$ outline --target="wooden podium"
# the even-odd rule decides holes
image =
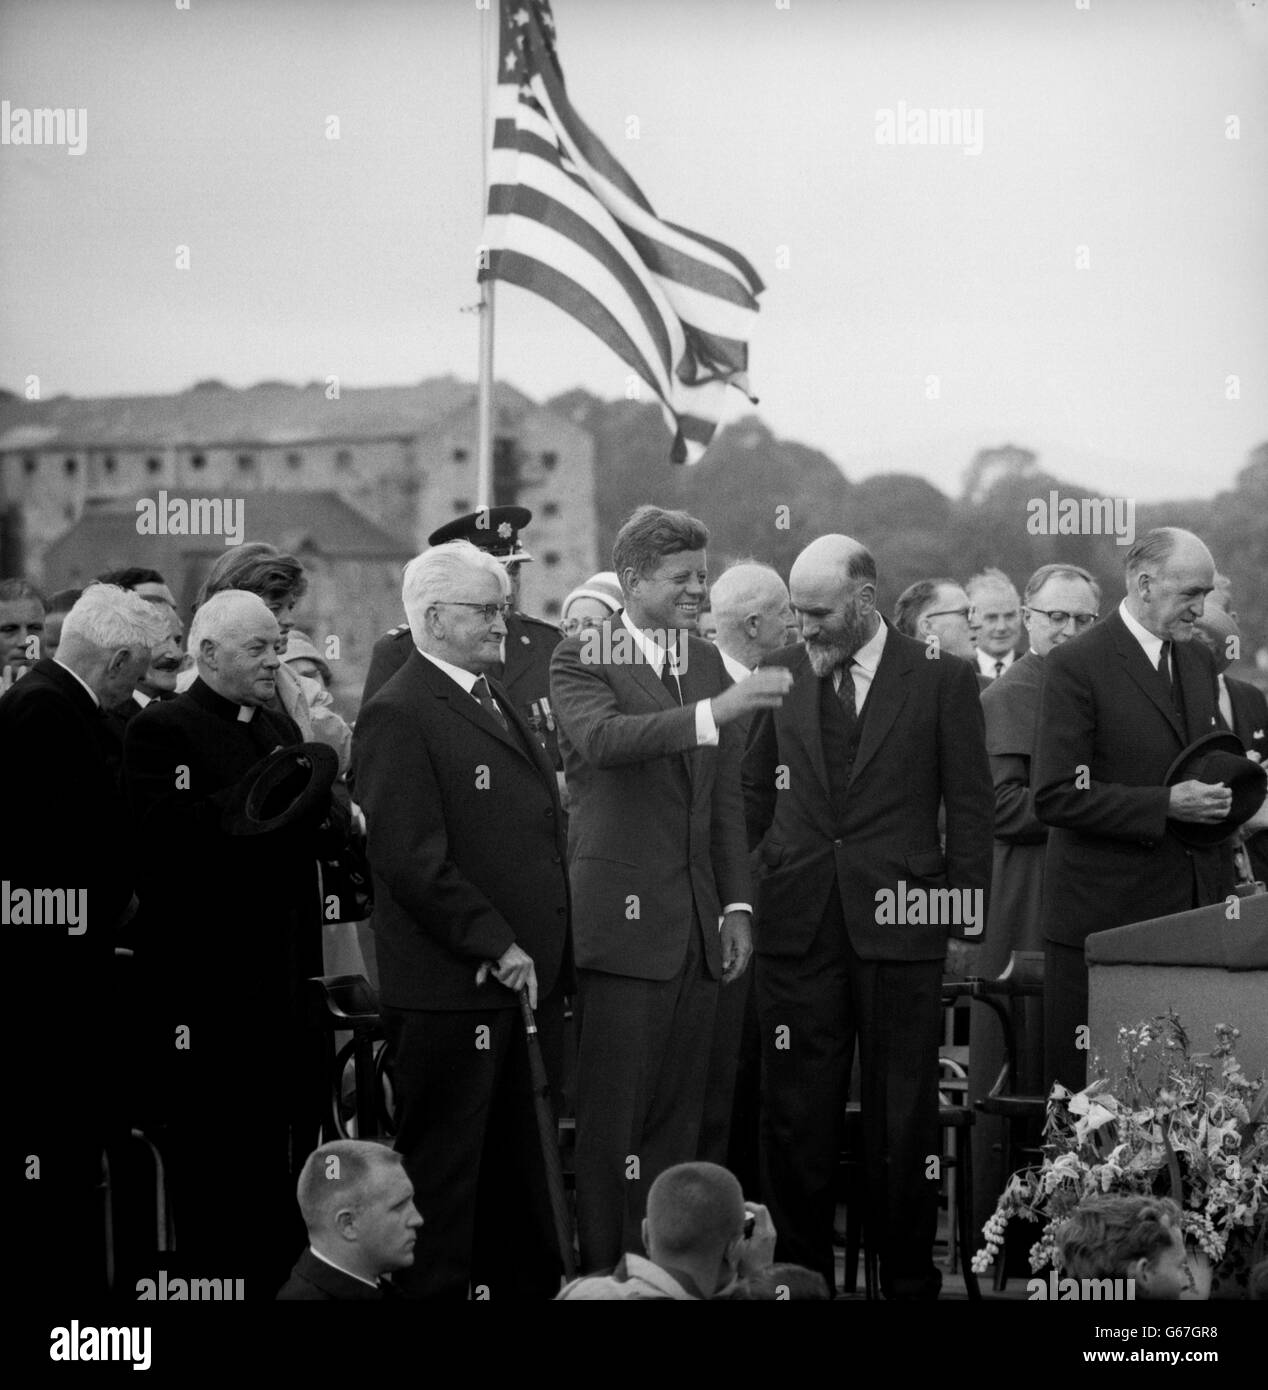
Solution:
[[[1235,918],[1223,903],[1094,934],[1086,939],[1085,954],[1089,969],[1090,1081],[1098,1057],[1113,1078],[1121,1072],[1121,1054],[1116,1035],[1120,1026],[1132,1026],[1172,1009],[1180,1017],[1194,1053],[1208,1052],[1215,1043],[1214,1025],[1227,1022],[1241,1030],[1235,1053],[1249,1079],[1268,1072],[1268,894],[1237,900]]]

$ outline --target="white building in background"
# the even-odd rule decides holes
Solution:
[[[267,492],[295,495],[296,521],[303,527],[303,494],[333,492],[413,553],[425,547],[427,535],[450,518],[476,508],[476,387],[449,377],[404,387],[355,388],[266,382],[242,390],[207,381],[177,395],[35,401],[0,395],[0,570],[44,581],[47,549],[96,504],[116,504],[168,492],[237,498]],[[597,569],[593,439],[587,432],[503,384],[495,390],[495,473],[492,505],[519,502],[535,515],[522,540],[536,562],[525,567],[521,602],[527,612],[553,618],[565,593]],[[249,505],[245,540],[273,540],[252,530]]]

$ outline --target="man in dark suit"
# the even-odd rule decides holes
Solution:
[[[973,666],[886,627],[875,610],[876,566],[867,549],[848,537],[831,534],[808,545],[792,568],[789,587],[804,641],[767,659],[792,671],[793,688],[782,708],[755,718],[743,767],[749,835],[763,867],[758,886],[758,1010],[762,1034],[763,1190],[780,1236],[779,1259],[808,1265],[832,1284],[834,1189],[854,1047],[858,1038],[868,1193],[868,1242],[880,1251],[882,1289],[889,1298],[937,1297],[941,1279],[931,1259],[937,1212],[937,1185],[927,1174],[928,1157],[939,1152],[937,1061],[943,1014],[940,991],[944,965],[963,973],[981,936],[991,861],[992,792]],[[939,805],[945,805],[945,851],[939,838]]]
[[[1217,667],[1219,721],[1221,725],[1237,735],[1249,753],[1262,763],[1268,758],[1268,699],[1258,686],[1226,674],[1229,667],[1241,655],[1241,634],[1235,615],[1217,603],[1213,594],[1208,599],[1197,627],[1197,636],[1212,653]],[[1268,882],[1268,832],[1252,832],[1238,834],[1235,850],[1238,875]]]
[[[788,677],[771,671],[730,686],[717,648],[690,634],[706,592],[706,528],[688,515],[645,505],[623,524],[612,552],[626,607],[602,626],[564,640],[554,655],[551,687],[572,807],[568,852],[575,909],[579,1004],[576,1173],[582,1266],[587,1269],[612,1268],[627,1249],[637,1251],[648,1188],[661,1170],[696,1157],[719,977],[726,985],[742,976],[750,954],[750,887],[739,776],[740,745],[731,723],[780,698]]]
[[[135,911],[133,856],[136,844],[109,763],[110,738],[104,709],[125,697],[163,636],[164,624],[152,606],[112,585],[90,587],[66,618],[57,660],[41,659],[0,699],[0,734],[10,797],[3,843],[3,884],[11,1034],[22,1055],[7,1071],[6,1156],[10,1172],[27,1177],[14,1210],[20,1227],[16,1238],[34,1283],[91,1294],[102,1292],[105,1269],[99,1195],[102,1148],[117,1117],[111,1108],[116,1066],[128,1064],[114,1052],[118,1031],[113,1018],[116,932]]]
[[[423,1223],[414,1201],[414,1188],[406,1174],[399,1153],[383,1145],[367,1141],[338,1140],[320,1146],[307,1158],[298,1180],[297,1199],[311,1241],[276,1296],[278,1301],[379,1301],[392,1297],[398,1290],[383,1277],[413,1265],[417,1231]]]
[[[749,970],[732,986],[719,992],[698,1158],[730,1169],[745,1190],[757,1192],[760,1184],[759,1147],[760,1048],[753,981],[755,971]],[[716,627],[714,640],[731,681],[745,680],[762,658],[799,638],[786,585],[775,569],[752,561],[731,565],[712,585],[709,597]],[[751,716],[734,722],[741,740],[746,744]]]
[[[1097,620],[1101,590],[1092,575],[1077,566],[1052,562],[1037,569],[1026,585],[1022,610],[1031,649],[988,685],[981,697],[995,797],[994,852],[990,905],[982,952],[976,968],[985,979],[1000,976],[1014,951],[1040,952],[1044,949],[1041,922],[1048,829],[1035,815],[1032,775],[1046,656]],[[1005,1184],[1004,1122],[997,1117],[979,1114],[972,1131],[975,1208],[985,1220]],[[1001,1026],[991,1011],[980,1007],[970,1009],[970,1083],[974,1097],[988,1093],[1006,1057]],[[1018,1092],[1036,1092],[1041,1085],[1043,1041],[1039,1000],[1026,1000],[1019,1005],[1018,1070],[1011,1087]]]
[[[330,804],[327,793],[302,822],[262,833],[234,834],[225,816],[274,749],[301,744],[301,733],[289,716],[266,708],[275,695],[281,636],[277,620],[260,597],[241,589],[215,594],[198,609],[189,632],[199,676],[187,691],[127,722],[124,745],[124,783],[141,841],[147,845],[141,888],[143,925],[137,955],[149,984],[146,1026],[157,1118],[164,1122],[181,1262],[190,1274],[245,1277],[247,1299],[271,1299],[302,1237],[290,1198],[294,1176],[290,1152],[315,1132],[318,1079],[304,1009],[304,981],[322,969],[316,871],[317,823]],[[209,1136],[225,1125],[251,1136],[252,1163],[228,1164]],[[239,1233],[244,1218],[259,1235],[245,1248]],[[236,943],[231,949],[217,945],[228,932]]]
[[[548,1072],[558,1084],[565,986],[570,973],[568,889],[562,816],[554,774],[536,738],[505,691],[487,678],[505,634],[505,575],[495,559],[463,540],[424,551],[406,569],[402,596],[418,648],[362,710],[353,737],[357,795],[367,819],[383,1016],[393,1050],[399,1148],[425,1220],[414,1266],[399,1282],[410,1297],[464,1301],[474,1284],[478,1297],[550,1299],[558,1291],[562,1264],[555,1242],[517,991],[525,989],[536,1015]]]
[[[1127,594],[1113,614],[1045,657],[1046,669],[1033,781],[1038,818],[1049,826],[1042,925],[1045,939],[1045,1080],[1077,1090],[1085,1084],[1088,1048],[1107,1052],[1114,1039],[1088,1039],[1085,940],[1092,933],[1213,903],[1233,887],[1220,846],[1198,849],[1172,834],[1173,822],[1218,822],[1231,808],[1229,788],[1189,780],[1167,787],[1166,771],[1184,748],[1214,727],[1217,706],[1214,660],[1201,644],[1191,640],[1213,582],[1214,567],[1208,548],[1193,533],[1169,527],[1154,529],[1135,542],[1125,557]]]

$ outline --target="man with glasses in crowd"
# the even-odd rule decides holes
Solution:
[[[1087,571],[1073,564],[1053,563],[1038,568],[1026,585],[1020,613],[1029,637],[1029,650],[982,691],[981,698],[995,797],[993,872],[987,926],[977,969],[984,978],[995,978],[1006,968],[1012,951],[1042,952],[1041,912],[1048,829],[1035,815],[1031,774],[1048,653],[1091,626],[1099,611],[1100,587]],[[988,1210],[1003,1187],[1002,1121],[981,1114],[973,1132],[975,1197],[979,1209]],[[997,1021],[988,1011],[970,1009],[970,1055],[975,1095],[989,1091],[1004,1060],[1003,1040]],[[1022,1038],[1022,1076],[1039,1072],[1043,1042],[1036,1027],[1034,1038]]]
[[[965,590],[951,579],[938,578],[917,581],[902,592],[895,604],[892,621],[898,631],[928,646],[935,646],[939,652],[963,658],[976,666],[976,638],[978,630],[973,607]]]

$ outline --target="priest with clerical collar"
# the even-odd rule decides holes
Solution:
[[[294,1134],[310,1134],[308,1109],[316,1104],[305,1055],[303,981],[323,972],[313,832],[307,823],[267,833],[236,834],[225,813],[243,784],[275,749],[302,743],[300,729],[286,713],[272,708],[282,643],[278,621],[259,595],[232,589],[209,597],[193,618],[188,641],[199,675],[188,690],[127,722],[122,776],[145,853],[140,887],[147,1055],[155,1069],[152,1102],[173,1136],[169,1170],[184,1250],[193,1274],[246,1278],[246,1297],[271,1299],[303,1237],[293,1209],[289,1150]],[[228,1163],[209,1137],[226,1124],[251,1137],[251,1164]],[[239,1233],[243,1222],[265,1236],[244,1253]]]

